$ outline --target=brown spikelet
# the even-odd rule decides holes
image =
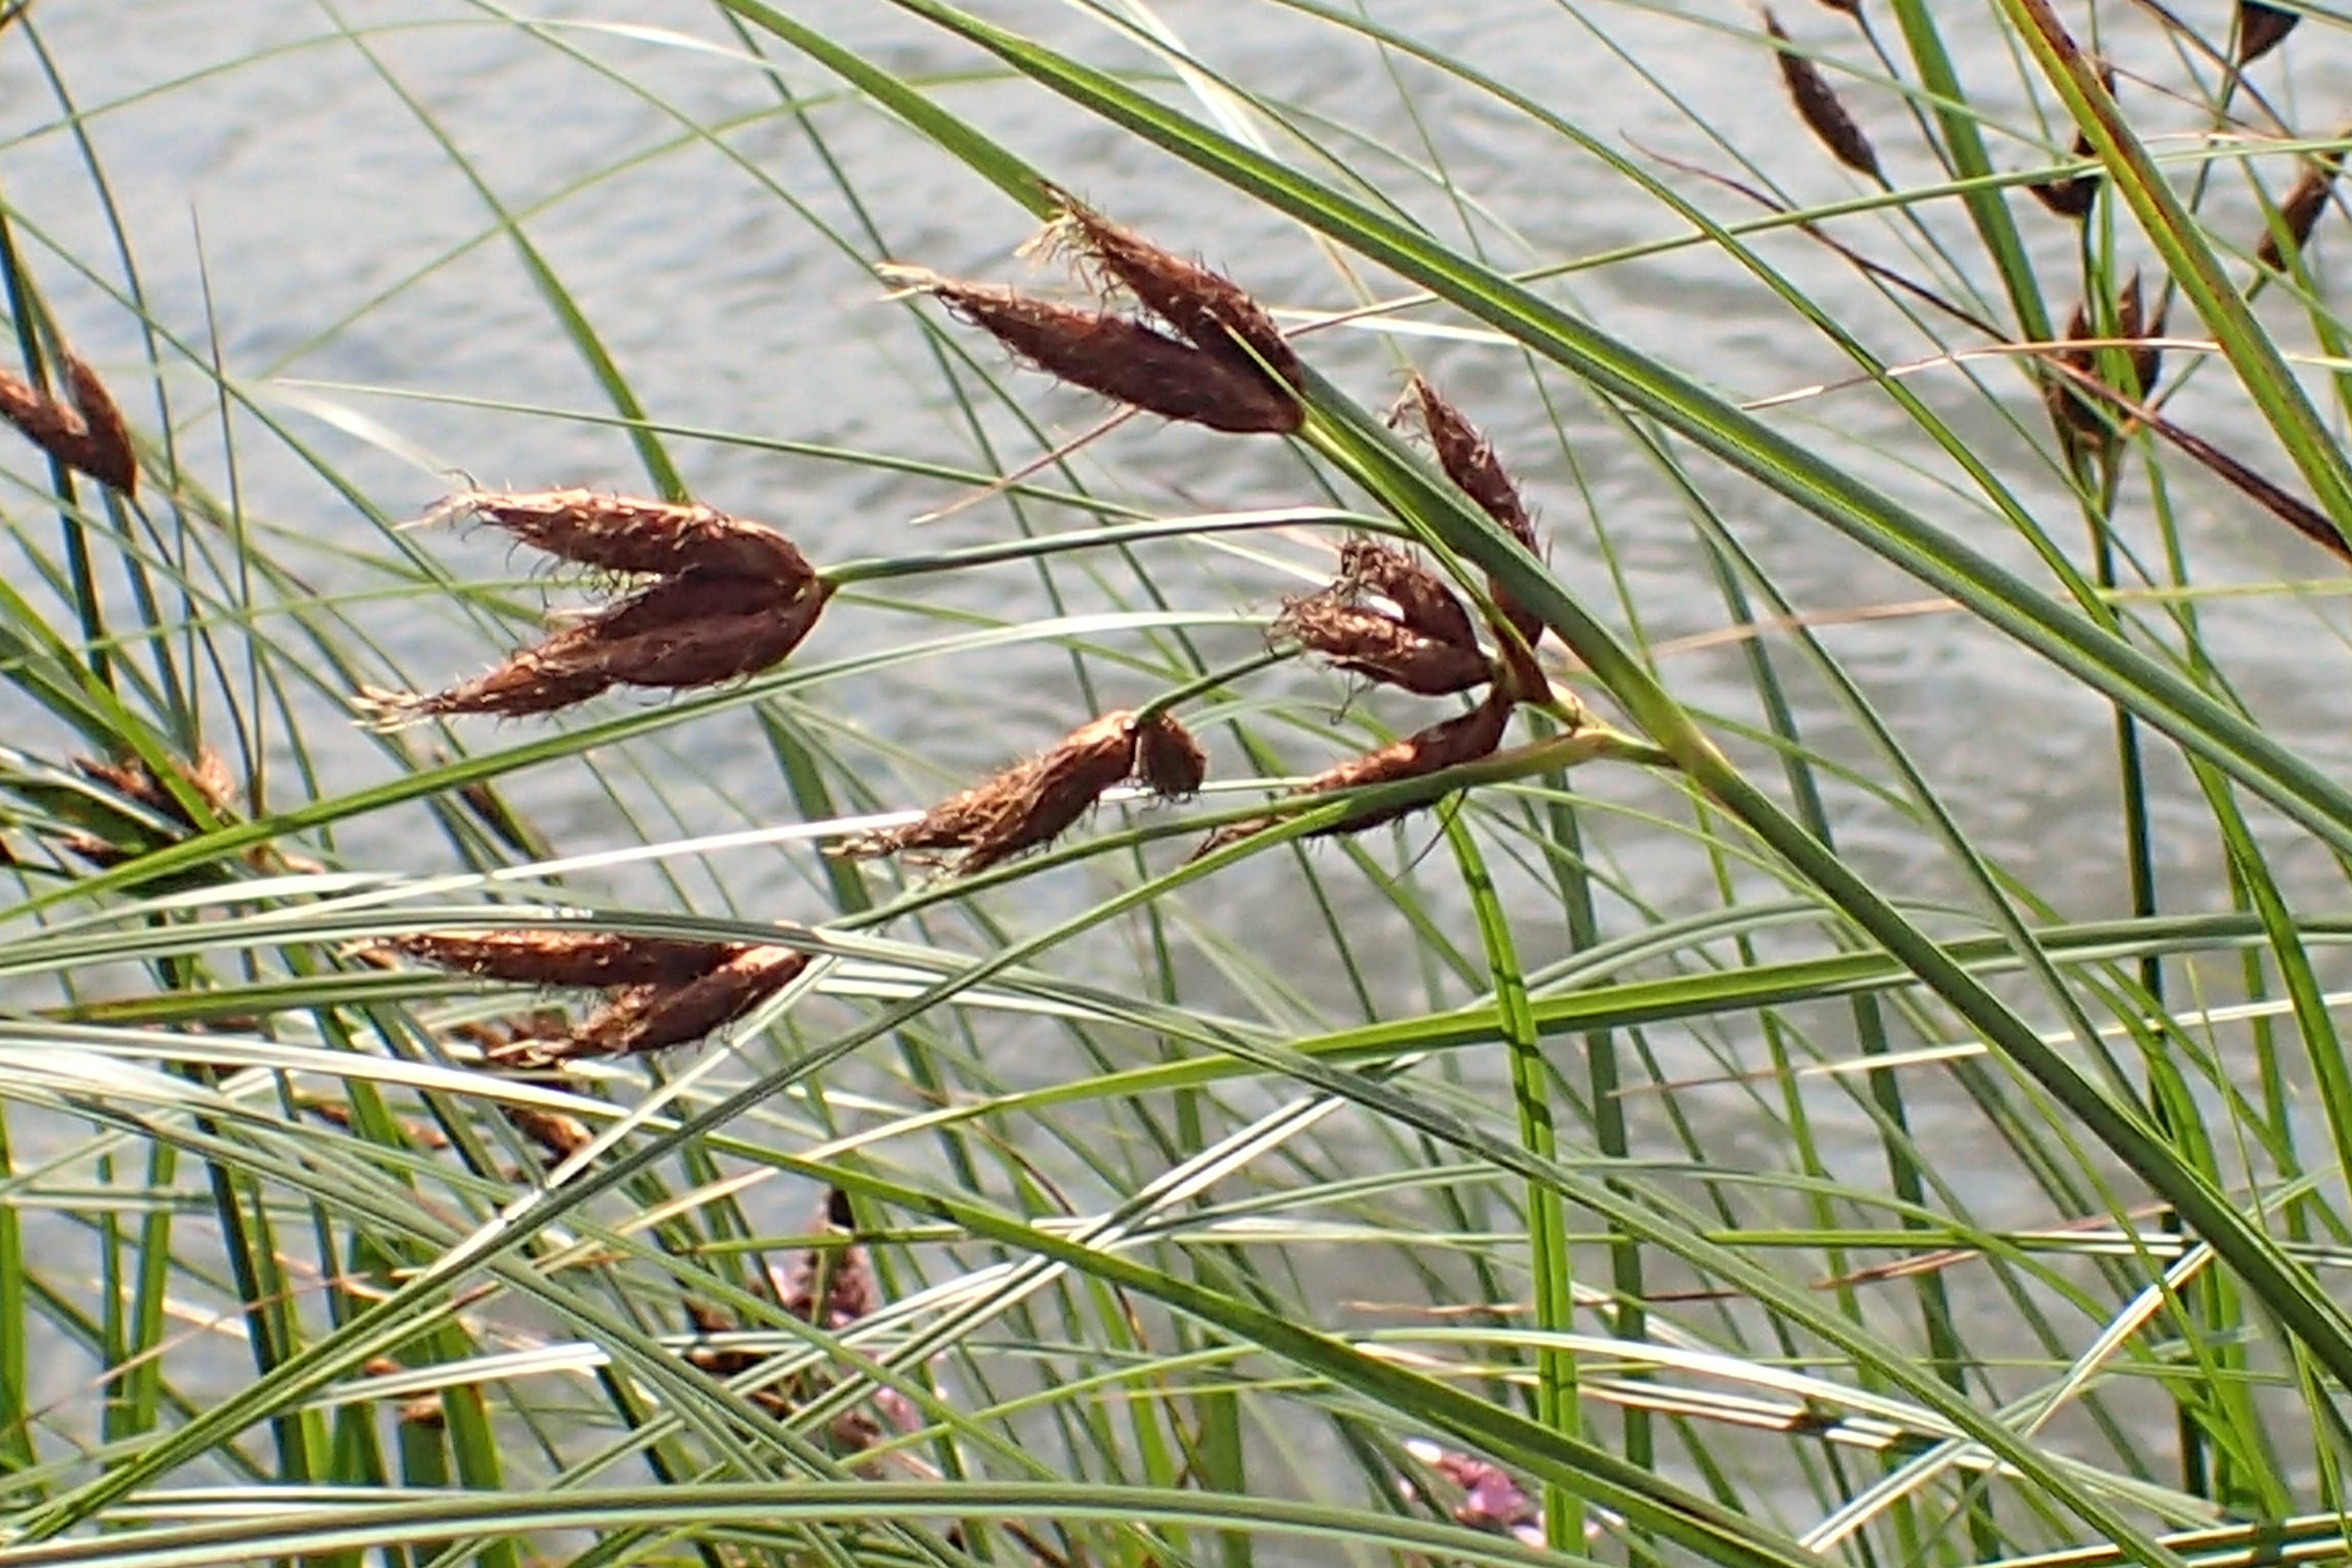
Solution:
[[[150,811],[191,831],[199,824],[179,796],[163,785],[144,760],[134,756],[113,763],[83,756],[71,759],[75,770]],[[200,747],[193,759],[172,758],[173,770],[219,818],[231,816],[235,787],[225,761],[210,747]]]
[[[2106,399],[2072,375],[2054,376],[2045,386],[2045,398],[2053,414],[2063,420],[2071,437],[2094,449],[2104,447],[2113,430]],[[2116,336],[2136,340],[2160,334],[2161,323],[2148,323],[2145,318],[2145,300],[2140,276],[2135,270],[2117,299],[2116,312]],[[2153,390],[2161,367],[2161,349],[2145,343],[2127,352],[2135,385],[2116,388],[2128,399],[2141,399]],[[2097,376],[2098,353],[2090,347],[2071,347],[2053,353],[2054,361],[2085,375]],[[2072,343],[2095,337],[2086,300],[2078,304],[2071,315],[2067,336]]]
[[[2236,7],[2236,62],[2241,68],[2277,47],[2302,19],[2302,13],[2253,0],[2240,0]]]
[[[812,1247],[799,1256],[787,1279],[782,1303],[786,1312],[835,1333],[869,1315],[880,1302],[880,1291],[864,1248],[852,1245],[846,1247]],[[823,1227],[847,1232],[855,1227],[845,1193],[830,1187],[821,1222]]]
[[[386,939],[384,946],[435,966],[485,978],[541,986],[588,987],[683,984],[740,954],[745,944],[641,936],[616,932],[533,929],[488,931],[405,933]]]
[[[533,1045],[518,1051],[541,1060],[627,1055],[663,1049],[696,1042],[737,1020],[789,984],[806,966],[806,955],[787,946],[747,947],[711,970],[682,984],[657,984],[627,987],[560,1043]]]
[[[511,717],[552,711],[578,703],[619,685],[677,690],[715,685],[763,670],[783,660],[814,628],[830,595],[830,585],[819,581],[793,590],[757,579],[691,574],[660,581],[511,657],[486,675],[436,694],[412,694],[364,688],[354,701],[374,727],[392,730],[433,715],[476,713]]]
[[[1207,755],[1200,742],[1171,714],[1162,711],[1135,724],[1136,757],[1134,773],[1154,794],[1166,798],[1183,798],[1197,795],[1206,776]]]
[[[1793,49],[1790,37],[1769,8],[1763,13],[1767,32],[1778,46],[1777,58],[1784,85],[1801,120],[1832,155],[1851,169],[1879,181],[1884,177],[1873,145],[1836,94],[1815,61]]]
[[[137,460],[119,409],[94,370],[76,356],[66,354],[61,357],[69,405],[48,395],[20,378],[0,372],[0,415],[55,459],[129,496],[136,491]]]
[[[1863,0],[1817,0],[1825,8],[1844,15],[1859,18],[1863,12]]]
[[[1105,274],[1125,289],[1143,308],[1192,344],[1255,371],[1261,364],[1287,386],[1297,387],[1303,375],[1299,362],[1271,316],[1247,293],[1229,279],[1149,242],[1059,191],[1054,193],[1063,210],[1055,230]]]
[[[498,1110],[507,1121],[552,1160],[559,1161],[572,1157],[593,1141],[588,1126],[579,1119],[567,1114],[520,1104],[500,1104]]]
[[[1454,647],[1475,650],[1478,638],[1467,610],[1443,578],[1394,546],[1369,539],[1352,539],[1341,545],[1339,587],[1344,591],[1369,591],[1388,599],[1396,606],[1402,624],[1419,636]]]
[[[1494,675],[1485,654],[1476,647],[1435,641],[1388,616],[1348,603],[1343,591],[1326,592],[1289,598],[1269,630],[1272,637],[1292,641],[1345,670],[1426,697],[1466,691],[1488,682]]]
[[[575,489],[537,492],[463,491],[442,500],[425,516],[432,521],[467,515],[561,559],[617,574],[679,576],[690,572],[711,577],[742,577],[796,590],[814,582],[816,572],[791,542],[772,529],[701,506],[635,500]]]
[[[1051,749],[936,805],[915,824],[842,841],[828,852],[843,858],[866,858],[918,850],[962,849],[954,869],[968,875],[1049,842],[1076,822],[1108,791],[1133,773],[1138,742],[1131,711],[1120,710],[1093,720],[1071,732]]]
[[[2338,148],[2305,163],[2297,182],[2279,206],[2275,226],[2267,226],[2255,251],[2258,264],[2270,269],[2285,270],[2281,231],[2300,254],[2315,228],[2344,163],[2345,152]]]
[[[1383,748],[1337,765],[1307,780],[1293,794],[1307,795],[1391,784],[1424,776],[1488,756],[1498,748],[1514,708],[1509,695],[1497,690],[1471,711],[1423,730]],[[1434,803],[1424,801],[1367,808],[1305,835],[1308,837],[1353,835],[1398,819]],[[1265,830],[1271,819],[1239,824],[1218,832],[1201,847],[1200,854]]]
[[[1057,378],[1169,419],[1196,423],[1228,433],[1293,433],[1304,423],[1303,410],[1297,399],[1250,365],[1237,363],[1232,355],[1185,344],[1134,319],[1024,297],[1010,289],[962,282],[916,269],[892,268],[890,275],[940,300],[958,317],[994,336],[1024,361]]]
[[[2101,172],[2094,170],[2068,176],[2032,183],[2025,187],[2046,209],[2062,217],[2082,219],[2091,211],[2103,180]],[[2084,133],[2078,131],[2073,145],[2073,153],[2077,159],[2092,157],[2096,152]]]
[[[1533,520],[1517,488],[1501,465],[1486,437],[1424,377],[1415,372],[1398,407],[1417,412],[1443,468],[1452,481],[1531,553],[1540,553]],[[1488,588],[1490,600],[1517,637],[1530,647],[1542,636],[1541,618],[1516,602],[1490,575]]]

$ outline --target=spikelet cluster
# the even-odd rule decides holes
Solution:
[[[58,462],[97,479],[127,497],[135,493],[138,471],[136,455],[117,405],[95,370],[68,353],[60,356],[68,396],[63,402],[14,374],[0,373],[0,416]]]
[[[782,944],[728,943],[542,928],[418,933],[386,939],[384,949],[440,968],[517,984],[604,991],[606,1003],[579,1024],[551,1036],[539,1030],[520,1031],[488,1047],[493,1059],[534,1067],[575,1058],[634,1055],[694,1043],[725,1027],[783,988],[805,968],[806,954]]]
[[[1099,283],[1131,297],[1140,314],[1071,306],[1029,298],[1009,289],[950,279],[925,268],[893,267],[884,274],[910,290],[932,294],[960,319],[992,334],[1028,365],[1134,408],[1231,433],[1287,434],[1299,428],[1305,415],[1297,395],[1302,367],[1270,315],[1232,279],[1157,246],[1058,192],[1061,211],[1044,235],[1044,247],[1069,251]]]
[[[899,855],[935,859],[954,851],[954,871],[972,874],[1053,841],[1085,816],[1111,788],[1137,777],[1158,795],[1178,797],[1197,792],[1205,775],[1205,752],[1180,723],[1165,712],[1140,721],[1132,710],[1118,710],[1089,721],[1036,756],[1026,759],[930,808],[915,823],[843,840],[827,852],[852,858]]]
[[[769,668],[790,655],[815,626],[832,589],[790,541],[772,530],[709,509],[570,489],[530,493],[469,491],[449,498],[427,514],[433,520],[470,516],[556,558],[643,584],[512,655],[485,675],[437,692],[418,694],[363,689],[355,703],[375,727],[393,730],[433,716],[467,714],[515,717],[557,711],[620,686],[676,690],[717,685]]]
[[[2108,404],[2084,381],[2105,385],[2097,376],[2099,353],[2093,347],[2082,346],[2059,349],[2050,357],[2075,374],[2053,377],[2045,389],[2046,402],[2071,440],[2093,451],[2105,447],[2116,422]],[[2116,300],[2116,336],[2128,340],[2142,340],[2161,335],[2162,322],[2146,321],[2146,306],[2140,275],[2135,271]],[[2113,388],[2132,401],[2144,401],[2155,387],[2161,367],[2161,349],[2145,342],[2126,351],[2132,384]],[[2096,336],[2086,300],[2076,305],[2069,322],[2067,341],[2078,344]]]

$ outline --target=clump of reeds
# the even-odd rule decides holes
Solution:
[[[2051,359],[2075,374],[2053,376],[2045,386],[2045,400],[2070,438],[2091,449],[2104,448],[2115,429],[2115,417],[2106,401],[2084,383],[2085,379],[2098,383],[2098,351],[2084,342],[2097,337],[2087,300],[2078,302],[2071,317],[2066,338],[2071,346],[2053,352]],[[2147,322],[2140,275],[2132,273],[2116,304],[2116,337],[2136,342],[2125,353],[2133,384],[2113,389],[2133,401],[2144,400],[2154,388],[2161,370],[2161,348],[2140,341],[2161,334],[2162,321]]]
[[[1205,772],[1205,757],[1195,741],[1168,714],[1139,722],[1132,710],[1118,710],[1089,721],[1038,756],[1031,757],[932,807],[914,823],[844,840],[827,851],[840,858],[866,858],[917,852],[961,851],[953,867],[958,874],[971,874],[1053,841],[1094,806],[1107,791],[1137,775],[1157,793],[1171,796],[1197,792]]]
[[[562,560],[649,583],[511,656],[484,676],[436,693],[417,694],[364,689],[355,701],[377,728],[396,728],[436,715],[480,713],[509,717],[549,712],[576,704],[621,685],[678,690],[717,685],[766,669],[785,658],[813,630],[833,590],[794,546],[775,531],[702,507],[642,500],[573,489],[531,493],[467,491],[436,505],[428,519],[470,515]]]
[[[788,984],[805,967],[806,954],[784,945],[708,942],[541,928],[483,931],[419,932],[387,939],[383,947],[438,967],[517,984],[605,991],[606,1004],[583,1022],[551,1037],[540,1031],[519,1031],[487,1047],[493,1059],[534,1066],[577,1058],[639,1054],[697,1042],[734,1022]]]
[[[2240,0],[2235,8],[2235,62],[2241,68],[2276,48],[2302,20],[2302,13],[2254,0]]]
[[[2259,265],[2275,270],[2286,269],[2282,237],[2294,247],[2298,256],[2308,242],[2326,205],[2346,156],[2343,149],[2335,149],[2305,161],[2297,181],[2279,205],[2274,224],[2266,226],[2255,250]]]
[[[1762,12],[1766,31],[1776,46],[1777,58],[1783,83],[1801,119],[1832,154],[1846,166],[1874,180],[1885,180],[1874,145],[1813,60],[1795,49],[1790,36],[1769,8]]]
[[[66,384],[67,401],[62,401],[17,376],[0,372],[0,415],[56,461],[95,479],[127,496],[136,493],[137,458],[119,408],[96,372],[78,357],[66,353],[59,356]]]
[[[939,300],[961,319],[991,333],[1024,361],[1055,377],[1150,413],[1231,433],[1287,434],[1300,428],[1305,414],[1297,395],[1300,364],[1269,314],[1233,280],[1143,239],[1063,195],[1061,212],[1045,231],[1045,244],[1075,252],[1099,280],[1121,288],[1142,309],[1142,317],[1040,300],[1004,288],[953,279],[922,268],[887,267],[884,276]]]

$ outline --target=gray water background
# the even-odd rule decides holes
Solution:
[[[137,257],[151,313],[394,516],[417,511],[460,469],[488,485],[645,488],[619,434],[539,411],[607,409],[460,171],[324,9],[298,0],[152,0],[46,9],[40,34],[82,110]],[[691,143],[529,212],[527,229],[657,420],[972,467],[978,461],[908,322],[866,272],[719,152]],[[2074,919],[2125,911],[2106,712],[2036,658],[1953,615],[1839,626],[1823,635],[1981,845]],[[1426,131],[1454,181],[1483,205],[1478,239],[1505,266],[1589,255],[1681,232],[1673,216],[1563,143],[1463,89],[1270,6],[1170,0],[1160,15],[1231,78],[1298,111],[1349,126],[1361,170],[1449,237],[1459,231],[1444,195],[1409,170]],[[832,225],[854,223],[803,128],[775,110],[776,78],[802,95],[894,256],[973,276],[1023,279],[1026,216],[806,61],[778,50],[773,78],[698,4],[551,7],[545,14],[675,29],[704,50],[574,27],[552,32],[707,126],[753,116],[726,143]],[[1857,188],[1800,130],[1741,9],[1378,5],[1376,17],[1487,67],[1607,141],[1728,166],[1700,130],[1602,43],[1621,47],[1804,201]],[[1491,434],[1546,515],[1552,561],[1579,592],[1622,615],[1591,541],[1603,525],[1647,639],[1703,637],[1726,620],[1681,500],[1616,426],[1560,375],[1548,373],[1565,449],[1515,350],[1410,338],[1406,347]],[[339,14],[517,211],[680,132],[676,118],[518,27],[462,5],[349,4]],[[940,98],[1129,223],[1226,266],[1281,308],[1337,309],[1352,294],[1303,236],[1034,88],[950,80]],[[1848,377],[1853,366],[1728,259],[1703,247],[1581,274],[1559,291],[1609,331],[1745,399]],[[719,441],[670,444],[700,498],[786,529],[819,561],[1004,537],[1010,513],[990,501],[912,534],[908,522],[960,493],[935,481]],[[845,722],[921,758],[927,771],[875,778],[900,804],[1053,737],[1078,718],[1066,659],[1030,648],[970,668],[924,664],[859,680]],[[0,177],[61,321],[151,425],[139,341],[126,315],[58,259],[110,254],[85,170],[24,47],[0,43]],[[2339,772],[2352,758],[2352,686],[2335,675],[2343,619],[2333,599],[2260,597],[2208,607],[2208,643],[2271,728]],[[1166,512],[1318,500],[1281,449],[1137,422],[1081,460],[1106,494]],[[2026,548],[1948,477],[1885,398],[1857,389],[1767,416],[2008,563],[2032,572]],[[1915,600],[1926,591],[1769,495],[1699,463],[1706,493],[1801,608],[1819,614]],[[250,516],[289,531],[322,592],[374,581],[332,551],[383,552],[376,529],[241,414],[236,477]],[[2326,577],[2327,563],[2224,489],[2175,465],[2175,498],[2200,582]],[[1345,1015],[1327,942],[1279,866],[1239,870],[1215,907],[1223,933]],[[789,817],[789,799],[748,724],[700,726],[677,833]],[[1925,899],[1958,896],[1956,874],[1914,826],[1854,790],[1832,790],[1841,849],[1862,872]],[[2076,536],[2072,500],[1950,369],[1909,381],[2064,539]],[[979,58],[883,5],[827,3],[791,13],[906,73],[968,72]],[[478,623],[413,600],[358,614],[420,683],[478,668],[494,645]],[[1759,248],[1890,359],[1919,353],[1919,339],[1852,273],[1803,240],[1781,235]],[[1679,837],[1603,816],[1602,849],[1669,913],[1715,900],[1707,862]],[[2156,758],[2168,906],[2218,900],[2220,856],[2181,769]],[[2332,124],[2352,87],[2352,54],[2312,25],[2263,81],[2303,129]],[[556,768],[512,779],[513,795],[566,850],[628,841],[611,798]],[[821,914],[805,850],[694,869],[692,883],[761,916]],[[1990,119],[2031,131],[2029,95],[1981,12],[1951,7],[1949,37]],[[1717,1163],[1779,1169],[1788,1154],[1743,1091],[1686,1099]],[[1249,564],[1160,554],[1178,601],[1263,612],[1291,582]],[[1741,650],[1731,645],[1669,657],[1664,669],[1686,700],[1745,717],[1754,709]],[[2189,426],[2287,473],[2227,384],[2209,369],[2174,412]],[[1316,364],[1372,403],[1397,385],[1388,342],[1367,331],[1316,335]],[[908,591],[991,614],[1043,613],[1032,578],[1007,568]],[[221,442],[200,375],[169,366],[184,459],[219,489]],[[1891,92],[1849,87],[1897,183],[1935,178]],[[1117,63],[1145,63],[1067,7],[991,6],[992,16]],[[2051,1220],[2022,1173],[1989,1160],[1966,1194],[1986,1220]],[[2109,7],[2105,43],[2128,67],[2171,79],[2178,69],[2145,18]],[[2074,231],[2012,197],[2062,312]],[[314,724],[328,789],[382,778],[383,754]],[[423,852],[410,819],[343,833],[347,861],[396,866]],[[1852,723],[1801,679],[1807,739],[1832,757],[1868,759]],[[1923,1075],[1913,1105],[1927,1139],[1979,1135],[1958,1092]],[[1368,935],[1393,1006],[1426,1000],[1407,937]],[[434,536],[420,545],[463,577],[520,570],[489,542]],[[919,622],[829,616],[828,653],[887,645]],[[1792,4],[1785,18],[1801,41],[1864,58],[1840,17]],[[1015,379],[1057,433],[1086,428],[1097,404]],[[1659,1032],[1669,1071],[1720,1071],[1719,1043]],[[2342,901],[2311,847],[2281,837],[2289,883]],[[1562,956],[1565,937],[1534,898],[1523,938],[1535,963]],[[1659,804],[1638,774],[1580,780],[1597,803]],[[1826,1098],[1827,1125],[1852,1130],[1857,1177],[1879,1157],[1864,1119]],[[2197,116],[2127,83],[2126,106],[2182,129]],[[2021,376],[1979,366],[2032,429],[2040,418]],[[2224,176],[2221,227],[2255,232],[2254,204]],[[1045,882],[1023,918],[1041,923],[1086,894]],[[1330,1259],[1340,1295],[1383,1293],[1340,1249]],[[1751,210],[1696,181],[1665,176],[1718,216]],[[1058,1066],[1044,1042],[1000,1076],[1045,1080]],[[1864,219],[1839,232],[1902,262],[1885,226]],[[1995,141],[2003,169],[2042,161],[2023,141]],[[1339,688],[1301,678],[1272,689],[1330,702]],[[1929,219],[1969,255],[1955,206]],[[435,404],[440,395],[517,406],[515,414]],[[2220,38],[2225,6],[2183,10]],[[1030,456],[1009,420],[990,418],[1009,453]],[[1253,642],[1240,630],[1202,638],[1227,654]],[[1155,689],[1106,680],[1116,701]]]

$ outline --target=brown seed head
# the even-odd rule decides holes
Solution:
[[[1269,631],[1275,638],[1291,640],[1346,670],[1422,695],[1435,696],[1467,690],[1490,681],[1493,672],[1485,655],[1473,643],[1466,647],[1429,638],[1388,616],[1347,603],[1343,593],[1327,592],[1288,599]]]
[[[532,929],[408,933],[386,938],[385,946],[435,966],[496,980],[544,986],[585,987],[685,984],[741,953],[745,944],[641,936],[614,932]]]
[[[2305,163],[2297,182],[2279,206],[2275,228],[2267,226],[2256,249],[2257,263],[2271,269],[2284,270],[2284,260],[2279,234],[2282,229],[2299,255],[2312,235],[2326,204],[2344,161],[2345,153],[2338,148]]]
[[[509,1124],[552,1159],[559,1161],[571,1157],[592,1142],[592,1134],[586,1124],[573,1116],[521,1104],[500,1104],[499,1112]]]
[[[1066,239],[1108,278],[1124,288],[1143,308],[1192,344],[1259,374],[1261,365],[1291,388],[1299,385],[1303,374],[1298,360],[1269,313],[1231,279],[1149,242],[1060,191],[1055,194],[1063,209],[1052,235]]]
[[[74,355],[65,354],[61,359],[70,406],[42,392],[22,379],[0,372],[0,418],[5,418],[57,461],[96,479],[128,496],[135,492],[137,474],[136,458],[120,412],[96,372]]]
[[[2275,48],[2302,19],[2302,13],[2252,0],[2240,0],[2236,7],[2236,63],[2242,68]]]
[[[893,275],[942,300],[956,316],[991,333],[1025,362],[1058,378],[1150,413],[1232,433],[1292,433],[1304,424],[1303,409],[1292,394],[1230,354],[1188,345],[1126,316],[1084,310],[1024,297],[1008,289],[967,283],[903,268]]]
[[[1475,651],[1478,638],[1468,613],[1444,579],[1396,547],[1371,539],[1352,539],[1341,546],[1339,587],[1342,592],[1368,591],[1385,597],[1396,605],[1402,624],[1420,636],[1448,646]]]
[[[1163,711],[1135,726],[1136,753],[1135,774],[1156,794],[1166,798],[1188,797],[1197,794],[1206,776],[1207,756],[1202,745],[1173,715]]]
[[[839,1331],[870,1314],[880,1302],[880,1291],[864,1248],[853,1246],[845,1247],[812,1247],[796,1260],[787,1281],[782,1305],[788,1313],[832,1331]],[[848,1229],[847,1220],[835,1217],[837,1189],[830,1191],[820,1224],[837,1229]],[[823,1312],[819,1317],[817,1300],[819,1281],[823,1284]]]
[[[1533,520],[1516,486],[1496,458],[1490,442],[1418,372],[1412,375],[1398,409],[1414,410],[1427,431],[1441,466],[1453,483],[1532,553],[1540,553]],[[1516,602],[1489,576],[1489,597],[1512,630],[1530,647],[1542,636],[1541,619]]]
[[[614,573],[676,577],[690,572],[709,577],[741,577],[794,593],[814,582],[816,572],[791,542],[772,529],[701,506],[628,499],[576,489],[527,493],[467,490],[447,497],[427,512],[433,520],[468,515],[561,559]]]
[[[134,755],[114,763],[83,756],[71,759],[75,770],[160,816],[194,832],[199,825],[179,796],[164,787],[143,760]],[[200,747],[194,759],[172,758],[173,770],[218,818],[231,816],[236,786],[224,760],[210,747]]]
[[[406,694],[365,688],[355,700],[375,727],[392,730],[437,714],[486,713],[507,717],[549,712],[579,703],[618,685],[678,689],[717,685],[768,668],[786,658],[813,629],[830,595],[830,586],[820,580],[794,593],[758,579],[691,574],[657,582],[509,658],[486,675],[436,694]]]
[[[1779,45],[1778,60],[1783,82],[1801,118],[1826,149],[1849,168],[1876,180],[1884,179],[1874,147],[1812,59],[1793,50],[1790,37],[1769,8],[1764,14],[1767,34]]]
[[[915,824],[844,841],[830,851],[838,857],[861,858],[895,854],[912,849],[963,849],[955,869],[967,875],[1051,841],[1077,821],[1104,794],[1133,773],[1138,740],[1131,711],[1119,710],[1088,721],[1047,751],[938,805]]]
[[[682,984],[656,984],[624,988],[608,1005],[551,1047],[533,1046],[526,1049],[541,1061],[641,1053],[693,1043],[737,1020],[789,984],[806,966],[806,955],[785,946],[758,946],[746,948],[703,974]]]
[[[2063,419],[2074,437],[2095,448],[2104,447],[2115,426],[2111,404],[2071,375],[2053,376],[2045,388],[2045,398],[2053,413]],[[2116,336],[2127,339],[2141,339],[2160,334],[2162,322],[2147,323],[2141,276],[2135,270],[2118,298],[2116,310]],[[2161,349],[2151,344],[2132,348],[2127,354],[2134,384],[2116,388],[2129,399],[2143,400],[2153,390],[2161,367]],[[2053,355],[2056,362],[2084,374],[2096,375],[2099,354],[2090,347],[2069,347]],[[2095,337],[2086,301],[2077,304],[2070,318],[2067,339],[2074,343]]]
[[[1498,689],[1471,711],[1423,730],[1383,748],[1337,765],[1307,780],[1294,794],[1307,795],[1391,784],[1424,776],[1489,756],[1498,748],[1515,705],[1509,696]],[[1365,808],[1328,826],[1313,829],[1306,837],[1349,836],[1401,818],[1434,802],[1419,802]],[[1197,853],[1203,853],[1265,829],[1270,820],[1237,824],[1213,836]]]

